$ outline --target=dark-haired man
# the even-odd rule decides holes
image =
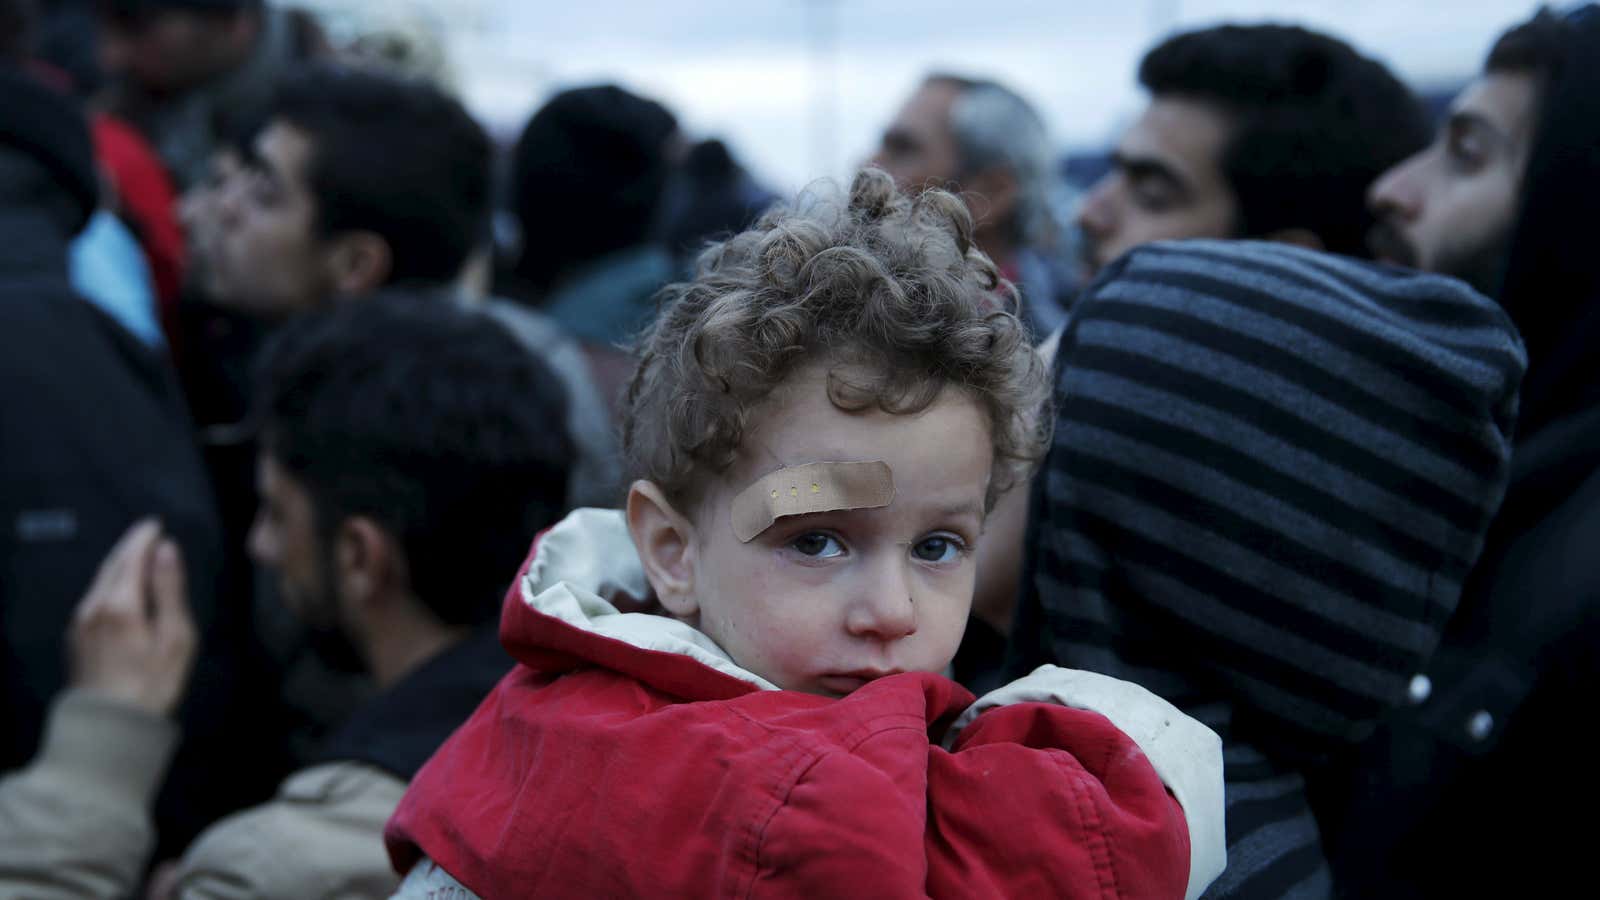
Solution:
[[[1080,211],[1084,276],[1090,276],[1132,247],[1155,240],[1193,238],[1247,238],[1277,240],[1348,255],[1365,256],[1365,235],[1373,219],[1359,198],[1381,171],[1424,146],[1429,135],[1425,114],[1414,96],[1382,65],[1335,38],[1290,25],[1226,25],[1175,35],[1151,50],[1140,63],[1139,81],[1151,94],[1150,104],[1122,137],[1113,156],[1113,169],[1091,189]]]
[[[391,283],[451,284],[485,233],[490,184],[490,144],[483,130],[456,100],[424,83],[330,66],[300,72],[281,83],[255,142],[247,177],[231,183],[222,201],[209,261],[212,270],[209,284],[219,304],[278,320],[322,305],[335,298],[359,296]]]
[[[428,296],[396,294],[299,320],[282,334],[265,361],[257,408],[263,427],[259,472],[263,504],[251,537],[251,555],[276,575],[284,602],[309,627],[325,660],[371,673],[380,693],[342,724],[311,765],[286,779],[276,800],[213,825],[189,848],[168,887],[174,897],[387,897],[397,884],[382,847],[382,829],[412,774],[498,680],[510,663],[498,646],[496,624],[500,600],[536,532],[563,511],[570,447],[562,431],[548,426],[565,415],[561,384],[493,321]]]
[[[1600,664],[1600,571],[1592,560],[1600,534],[1600,280],[1592,230],[1600,194],[1600,9],[1590,3],[1560,16],[1545,10],[1503,33],[1491,48],[1481,75],[1457,97],[1434,143],[1378,179],[1368,196],[1381,221],[1373,236],[1374,250],[1385,259],[1460,277],[1496,299],[1521,331],[1529,359],[1506,498],[1439,651],[1410,681],[1409,702],[1354,757],[1338,760],[1311,786],[1342,893],[1363,897],[1560,896],[1588,877],[1592,830],[1573,822],[1600,802],[1585,734]]]
[[[565,90],[553,96],[530,118],[511,155],[510,204],[521,231],[521,249],[514,269],[519,289],[570,333],[591,345],[608,347],[630,339],[652,319],[654,293],[673,276],[671,256],[654,235],[674,158],[679,124],[663,105],[610,84]]]
[[[278,321],[394,285],[431,289],[443,298],[455,296],[468,259],[488,238],[492,146],[482,128],[458,101],[426,82],[331,66],[316,66],[283,80],[253,141],[244,170],[219,187],[213,219],[216,232],[207,245],[205,287],[217,304],[265,321]],[[500,302],[489,307],[534,352],[549,362],[565,383],[572,401],[568,428],[580,450],[570,498],[576,506],[614,503],[616,451],[593,376],[578,346],[543,318]]]

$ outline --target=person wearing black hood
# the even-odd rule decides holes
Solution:
[[[565,90],[550,98],[529,120],[513,152],[510,172],[512,210],[521,231],[521,250],[514,267],[514,295],[528,299],[585,344],[607,347],[632,339],[654,316],[654,292],[672,278],[671,255],[653,236],[679,139],[677,120],[664,106],[610,84]]]
[[[1463,278],[1497,299],[1525,338],[1528,360],[1506,498],[1438,653],[1411,679],[1408,704],[1352,757],[1340,760],[1311,784],[1341,893],[1350,896],[1560,896],[1587,879],[1592,829],[1572,825],[1600,801],[1589,766],[1586,713],[1600,675],[1600,574],[1592,559],[1600,539],[1600,269],[1594,254],[1594,219],[1600,208],[1600,8],[1589,3],[1559,15],[1546,10],[1502,34],[1488,56],[1483,75],[1461,94],[1435,144],[1378,179],[1368,196],[1381,221],[1371,243],[1381,258]]]
[[[230,715],[239,669],[225,640],[241,622],[234,608],[218,603],[215,581],[222,556],[213,497],[191,435],[176,377],[160,356],[74,291],[69,281],[68,246],[98,205],[99,187],[87,119],[75,100],[40,83],[19,68],[0,65],[0,322],[0,589],[0,770],[30,759],[40,742],[51,700],[66,684],[62,636],[101,559],[130,524],[142,516],[156,516],[181,549],[188,567],[195,616],[204,640],[195,686],[180,717],[188,734],[182,754],[191,774],[167,787],[159,813],[164,833],[183,834],[247,798],[254,778],[205,770],[196,760],[239,746]]]

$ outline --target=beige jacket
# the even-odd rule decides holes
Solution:
[[[40,752],[27,767],[0,779],[0,899],[125,898],[134,892],[153,844],[154,831],[148,810],[177,743],[177,727],[170,721],[86,691],[70,689],[53,702]]]
[[[350,761],[313,766],[289,776],[273,800],[219,821],[199,836],[182,858],[174,895],[182,900],[241,900],[245,898],[292,898],[296,900],[360,900],[389,897],[398,885],[383,844],[383,828],[405,791],[404,781],[372,766]]]

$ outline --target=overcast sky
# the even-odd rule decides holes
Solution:
[[[928,69],[942,69],[994,77],[1011,85],[1038,105],[1062,148],[1104,144],[1143,103],[1133,78],[1138,59],[1156,38],[1170,31],[1228,20],[1296,22],[1332,32],[1385,61],[1415,85],[1433,85],[1470,76],[1499,31],[1530,14],[1537,4],[1519,0],[1454,0],[1415,4],[1384,0],[984,0],[962,3],[941,0],[567,0],[428,0],[425,9],[444,23],[457,80],[470,106],[495,130],[513,134],[542,99],[559,87],[611,80],[669,105],[692,136],[721,136],[761,177],[787,192],[821,175],[838,176],[870,152],[884,123]],[[323,5],[353,4],[360,0],[323,0]]]

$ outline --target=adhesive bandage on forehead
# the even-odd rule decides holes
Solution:
[[[742,542],[750,542],[782,517],[830,511],[881,508],[891,504],[895,493],[891,469],[885,461],[865,462],[822,462],[782,468],[767,474],[735,496],[731,508],[731,522],[735,536]]]

